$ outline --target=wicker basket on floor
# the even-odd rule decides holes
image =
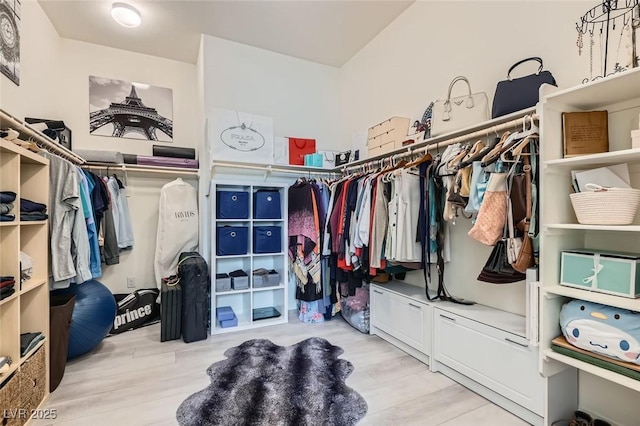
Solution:
[[[640,190],[629,188],[603,188],[596,185],[588,184],[587,187],[588,191],[570,194],[570,198],[579,224],[600,225],[628,225],[633,223],[637,211],[640,204]]]

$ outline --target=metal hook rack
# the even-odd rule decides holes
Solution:
[[[581,35],[589,33],[591,37],[594,35],[596,25],[600,23],[600,32],[605,34],[604,49],[604,64],[602,76],[596,76],[593,80],[607,76],[623,70],[616,67],[612,73],[607,74],[608,50],[610,31],[616,28],[616,20],[622,18],[622,24],[623,28],[628,24],[633,25],[635,15],[636,19],[640,21],[640,0],[603,0],[599,5],[595,6],[586,12],[576,24],[576,28],[578,35],[581,49]],[[633,54],[632,63],[632,67],[636,68],[639,64],[636,54],[636,47],[640,40],[636,40],[635,33],[632,27],[632,50]],[[584,82],[589,82],[586,78]]]

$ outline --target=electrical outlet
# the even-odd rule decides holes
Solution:
[[[135,277],[131,276],[132,277],[127,277],[127,288],[135,288]]]

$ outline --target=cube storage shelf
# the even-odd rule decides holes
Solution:
[[[13,362],[8,373],[0,375],[0,402],[4,401],[3,390],[7,392],[17,388],[24,390],[24,386],[16,385],[31,380],[38,385],[33,387],[33,395],[20,394],[19,398],[12,398],[19,406],[1,408],[34,410],[42,405],[49,395],[49,306],[48,271],[48,220],[29,222],[19,220],[20,197],[49,205],[49,161],[43,157],[0,138],[0,191],[11,191],[17,193],[13,213],[17,214],[14,222],[3,222],[0,231],[0,275],[14,277],[16,281],[14,294],[0,301],[0,356],[10,356]],[[23,357],[20,352],[20,333],[41,332],[46,338]],[[21,250],[33,258],[33,277],[20,284],[20,267],[19,254]],[[11,419],[10,424],[21,425],[28,420],[24,419],[15,421]],[[41,365],[44,358],[44,369],[34,369],[32,365]],[[31,362],[37,352],[38,362]]]
[[[626,226],[586,225],[578,223],[569,198],[571,186],[571,170],[584,170],[622,163],[628,163],[632,188],[640,188],[640,150],[631,148],[631,130],[639,128],[638,118],[640,111],[640,69],[635,69],[567,90],[560,90],[543,96],[538,108],[542,123],[541,132],[540,198],[541,212],[540,241],[540,278],[542,293],[540,299],[540,350],[539,371],[548,378],[572,368],[581,373],[596,376],[587,380],[608,380],[607,386],[619,385],[620,392],[629,392],[625,388],[640,392],[640,382],[615,372],[554,352],[550,341],[561,334],[559,323],[560,310],[564,303],[574,299],[579,299],[640,312],[640,300],[560,285],[561,265],[561,254],[562,250],[585,249],[611,251],[640,252],[640,215],[636,214],[633,224]],[[562,112],[591,110],[608,110],[610,152],[563,158]],[[584,388],[576,385],[574,394],[565,394],[561,400],[573,402],[573,410],[579,403],[581,409],[597,411],[604,417],[620,416],[620,410],[598,406],[596,393],[585,396],[581,394]],[[548,419],[551,423],[560,417]],[[567,404],[567,413],[572,405]]]
[[[287,240],[287,185],[269,184],[262,185],[254,184],[242,184],[213,180],[211,184],[212,202],[211,210],[214,216],[212,229],[211,252],[210,262],[212,271],[211,294],[211,334],[218,334],[271,325],[286,323],[288,319],[287,295],[288,289],[288,262],[286,250]],[[227,226],[247,228],[246,253],[218,256],[219,233],[218,228]],[[241,269],[248,274],[249,287],[245,289],[230,289],[216,292],[216,274],[226,274]],[[280,240],[271,245],[278,250],[273,253],[255,253],[254,228],[280,231]],[[231,306],[238,320],[237,326],[222,327],[216,318],[216,307]],[[276,271],[280,279],[271,286],[259,286],[251,271],[263,269]],[[274,211],[265,219],[255,217],[256,201],[279,202]],[[273,308],[280,314],[271,318],[253,319],[254,309]],[[238,203],[238,200],[247,200],[247,204],[239,203],[236,208],[242,210],[236,213],[228,207],[222,209],[216,204],[221,200],[228,203]],[[265,197],[265,191],[273,191],[273,197]],[[248,216],[244,218],[227,217],[229,216]],[[226,217],[219,217],[221,211]],[[258,209],[262,216],[265,211]]]

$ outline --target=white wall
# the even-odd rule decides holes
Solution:
[[[340,149],[337,128],[339,119],[338,102],[338,69],[229,41],[209,36],[203,36],[203,52],[205,112],[210,113],[212,108],[234,109],[244,112],[273,117],[275,136],[285,136],[315,138],[318,149]]]
[[[560,87],[569,87],[580,83],[589,74],[589,57],[587,47],[577,56],[575,21],[594,4],[588,1],[460,1],[418,1],[404,12],[340,69],[341,138],[348,140],[352,132],[365,129],[394,115],[419,118],[430,101],[446,97],[449,84],[456,75],[464,75],[469,79],[474,92],[486,92],[491,104],[497,81],[505,79],[510,66],[519,60],[533,56],[542,57],[546,69],[552,72]],[[523,76],[537,69],[534,63],[517,68],[514,76]],[[454,94],[465,93],[466,87],[461,83],[454,90]]]
[[[65,122],[73,131],[73,148],[112,150],[128,153],[152,155],[152,145],[156,142],[119,138],[108,138],[89,134],[88,123],[88,76],[92,75],[139,82],[173,89],[173,101],[174,141],[171,145],[199,148],[202,140],[201,106],[198,102],[197,74],[195,65],[61,38],[61,56],[64,62],[63,70],[57,82],[65,91]],[[130,174],[128,178],[129,198],[136,244],[131,252],[122,252],[119,265],[103,267],[104,274],[102,280],[114,293],[127,293],[132,291],[125,286],[127,277],[135,277],[137,288],[155,287],[153,264],[154,260],[160,188],[177,176],[143,176]]]
[[[21,26],[21,49],[20,86],[16,85],[0,73],[0,107],[20,119],[26,116],[53,116],[61,110],[57,101],[62,94],[60,86],[54,83],[60,72],[61,60],[59,56],[61,40],[58,36],[56,31],[37,2],[33,0],[22,1]]]
[[[202,138],[199,111],[196,65],[67,39],[61,39],[61,47],[62,71],[59,76],[57,82],[63,90],[65,121],[73,131],[74,148],[115,150],[127,153],[151,155],[154,142],[122,138],[109,138],[89,134],[88,118],[89,110],[89,88],[88,79],[90,75],[138,82],[173,89],[173,118],[174,124],[173,143],[167,145],[198,147]]]
[[[593,5],[589,2],[575,1],[553,1],[445,2],[419,1],[409,8],[340,69],[340,139],[349,142],[352,134],[395,115],[418,119],[430,101],[445,97],[450,82],[456,75],[465,75],[470,81],[473,92],[486,92],[491,104],[496,83],[505,78],[508,68],[520,59],[532,56],[542,56],[546,69],[551,71],[561,87],[577,85],[588,73],[588,49],[579,57],[575,46],[576,34],[574,21]],[[466,233],[470,228],[470,222],[461,218],[452,229],[452,262],[446,265],[446,284],[453,295],[521,314],[525,313],[524,285],[496,285],[481,283],[475,280],[491,250],[469,238]],[[425,285],[421,273],[410,273],[406,281],[419,285]],[[532,73],[537,67],[531,63],[515,73],[516,77]],[[456,86],[453,95],[462,94],[466,88]]]
[[[202,69],[204,89],[204,108],[206,116],[210,117],[214,108],[234,109],[244,112],[273,117],[275,135],[315,138],[317,149],[342,150],[338,136],[338,87],[339,69],[213,37],[204,35],[202,39],[201,52],[198,62]],[[271,176],[267,179],[260,173],[243,170],[234,175],[228,169],[219,171],[213,175],[213,179],[263,183],[275,182],[292,183],[296,176]],[[288,301],[290,309],[295,307],[295,285],[290,281]]]
[[[111,150],[138,154],[151,155],[153,142],[139,140],[108,138],[89,134],[88,116],[89,112],[88,79],[90,75],[140,82],[173,89],[174,145],[199,148],[204,138],[202,111],[195,65],[77,41],[59,37],[38,3],[33,0],[23,1],[22,52],[21,64],[23,76],[20,88],[1,76],[1,107],[20,119],[29,116],[63,120],[72,131],[72,148]],[[132,251],[122,252],[119,265],[103,266],[103,276],[100,280],[115,293],[128,293],[126,277],[135,277],[137,288],[155,287],[153,268],[160,188],[176,176],[153,177],[130,173],[127,177],[129,199],[136,244]]]

